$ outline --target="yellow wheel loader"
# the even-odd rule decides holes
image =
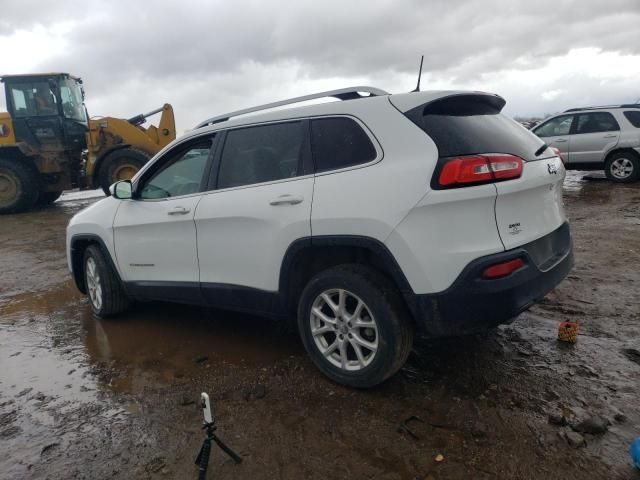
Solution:
[[[108,187],[117,180],[129,179],[157,152],[176,137],[173,109],[169,104],[148,113],[125,119],[106,117],[89,120],[84,101],[84,92],[81,79],[65,73],[47,73],[43,74],[7,75],[0,78],[5,87],[7,112],[0,112],[0,214],[21,212],[39,204],[55,202],[63,190],[74,188],[101,188],[108,195]],[[148,117],[161,112],[159,126],[142,127]]]

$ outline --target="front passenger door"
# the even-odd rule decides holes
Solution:
[[[569,154],[571,147],[571,129],[574,119],[574,115],[561,115],[551,119],[539,126],[533,129],[533,133],[545,141],[546,144],[552,147],[558,148],[565,159],[569,159]]]
[[[214,138],[203,137],[185,144],[179,145],[168,152],[145,172],[135,186],[133,199],[124,201],[117,211],[114,223],[114,238],[117,261],[125,281],[131,283],[137,294],[153,298],[158,296],[159,288],[165,288],[159,295],[167,299],[175,297],[189,302],[190,296],[199,297],[199,275],[194,214],[206,182]]]

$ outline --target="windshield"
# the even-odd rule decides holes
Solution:
[[[51,88],[47,81],[36,81],[34,82],[23,82],[14,84],[10,86],[10,97],[13,104],[14,114],[15,117],[21,117],[44,116],[57,115],[57,101],[55,93]]]
[[[62,80],[60,83],[60,92],[62,104],[62,109],[65,117],[85,123],[87,122],[86,110],[83,102],[81,90],[79,84],[72,80]]]

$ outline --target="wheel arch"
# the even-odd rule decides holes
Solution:
[[[113,271],[120,285],[124,286],[121,278],[109,251],[105,243],[99,236],[90,234],[79,234],[73,236],[70,241],[70,254],[72,275],[77,288],[81,293],[86,294],[86,288],[83,270],[83,265],[84,255],[87,248],[92,245],[97,245],[100,249]]]
[[[383,243],[371,237],[346,235],[320,236],[309,237],[297,240],[290,245],[283,259],[280,272],[279,285],[279,292],[282,302],[281,307],[289,314],[295,315],[298,300],[305,286],[312,277],[323,270],[343,264],[362,264],[373,268],[389,278],[401,294],[414,292],[407,279],[393,255]]]
[[[628,147],[615,147],[610,151],[608,152],[606,156],[604,161],[605,165],[608,160],[614,155],[618,153],[628,153],[635,157],[635,158],[640,159],[640,155],[634,148]]]

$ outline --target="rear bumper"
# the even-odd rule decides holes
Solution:
[[[471,262],[448,289],[440,293],[423,295],[405,294],[405,299],[409,308],[413,315],[420,333],[429,336],[454,336],[480,332],[504,323],[508,323],[516,316],[546,295],[566,277],[573,265],[572,243],[568,223],[565,223],[553,232],[528,244],[504,252],[483,257]],[[506,277],[492,280],[482,279],[482,272],[489,266],[516,258],[522,258],[525,265]]]

